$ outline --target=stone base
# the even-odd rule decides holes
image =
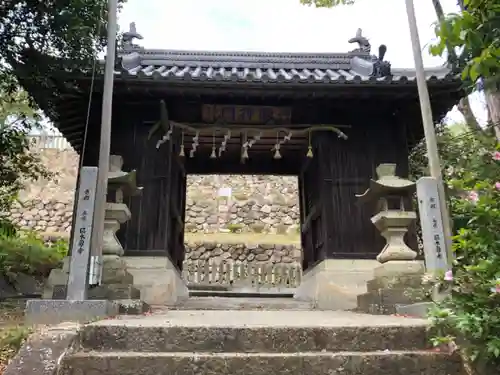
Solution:
[[[91,300],[79,301],[57,300],[28,300],[26,306],[25,318],[27,325],[47,325],[58,324],[64,322],[73,322],[86,323],[97,320],[106,318],[112,316],[118,315],[119,311],[119,305],[115,303],[105,300]]]
[[[420,296],[413,295],[412,291],[421,289],[422,283],[422,278],[425,268],[423,262],[417,261],[390,261],[374,269],[374,279],[367,281],[367,293],[360,294],[357,298],[357,311],[366,313],[387,315],[397,313],[397,305],[408,305],[419,300]]]
[[[59,286],[63,285],[67,285],[69,275],[69,271],[70,257],[65,257],[63,260],[63,267],[59,269],[54,269],[50,272],[49,276],[44,285],[42,297],[45,299],[62,299],[59,297],[55,297],[55,295],[60,295]],[[65,297],[65,293],[62,298],[63,300]]]
[[[374,269],[374,278],[392,278],[402,276],[414,275],[418,275],[422,276],[425,271],[425,264],[421,261],[389,261],[379,266]]]
[[[140,290],[134,287],[134,282],[133,275],[127,271],[127,262],[117,255],[104,255],[102,259],[103,263],[102,276],[102,284],[96,287],[89,289],[88,296],[89,300],[104,299],[112,300],[123,299],[140,299]],[[64,259],[62,269],[56,269],[52,270],[44,287],[43,294],[43,298],[48,299],[66,299],[66,286],[68,281],[70,257]]]
[[[174,305],[189,299],[189,291],[186,284],[177,270],[168,257],[123,257],[127,264],[127,269],[133,276],[135,286],[140,289],[142,300],[151,305]]]
[[[308,271],[303,275],[301,284],[295,292],[294,297],[297,300],[309,302],[312,304],[313,308],[327,310],[348,310],[356,308],[357,300],[357,291],[349,287],[339,280],[338,271],[338,263],[334,260],[327,259],[319,263],[312,269]]]
[[[89,299],[139,299],[151,305],[174,305],[185,300],[189,297],[189,291],[186,285],[168,257],[121,257],[114,255],[104,255],[103,260],[103,275],[102,279],[103,285],[89,290]],[[69,268],[69,256],[64,261],[63,269],[53,269],[44,288],[43,299],[65,299]]]
[[[111,300],[134,299],[140,299],[141,295],[139,289],[131,285],[123,284],[106,284],[93,287],[89,290],[89,299],[104,299]]]
[[[430,309],[433,308],[434,304],[433,302],[421,302],[419,303],[415,303],[407,305],[397,305],[396,310],[397,314],[411,316],[411,317],[426,318]]]
[[[87,298],[90,300],[109,300],[111,301],[132,299],[136,300],[140,299],[140,290],[131,285],[115,284],[109,284],[107,285],[102,285],[93,287],[88,290],[88,294]],[[53,288],[53,292],[52,299],[58,300],[62,299],[66,299],[67,293],[66,295],[67,285],[58,285]]]

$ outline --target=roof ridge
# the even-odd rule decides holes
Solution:
[[[371,57],[370,53],[352,51],[354,52],[282,52],[231,50],[206,50],[160,49],[132,48],[128,48],[119,51],[120,54],[127,54],[135,52],[147,57],[155,56],[162,57],[176,55],[180,56],[221,57],[231,57],[235,58],[248,57],[262,57],[267,58],[271,57],[286,58],[350,58],[355,57],[366,58],[366,59]]]
[[[372,61],[373,57],[367,53],[352,52],[348,53],[322,53],[272,52],[236,51],[177,50],[149,49],[135,48],[133,50],[127,49],[119,52],[119,56],[129,60],[134,55],[134,60],[149,65],[155,65],[179,63],[188,64],[220,64],[234,66],[243,66],[247,65],[252,66],[261,64],[266,66],[270,64],[273,66],[277,65],[318,66],[326,67],[328,66],[349,69],[352,58],[358,58],[363,60]]]

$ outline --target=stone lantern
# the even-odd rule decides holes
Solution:
[[[142,188],[137,186],[136,179],[136,171],[126,172],[122,171],[123,161],[122,157],[117,155],[110,155],[110,163],[108,177],[107,204],[106,202],[102,255],[101,284],[96,286],[91,286],[88,294],[90,299],[106,299],[111,300],[140,299],[140,291],[134,287],[133,276],[128,272],[126,262],[122,257],[124,250],[116,235],[121,225],[131,218],[131,213],[128,207],[123,201],[124,197],[134,196],[141,193]],[[69,267],[69,257],[66,257],[62,269],[54,269],[51,273],[44,288],[44,298],[51,299],[64,299],[66,295],[66,286],[68,281]],[[91,268],[98,266],[91,261]]]
[[[397,306],[415,303],[414,298],[409,291],[421,288],[421,282],[424,271],[424,266],[422,262],[416,260],[417,253],[405,243],[404,237],[409,227],[416,219],[416,212],[405,207],[405,200],[416,191],[416,183],[406,179],[396,176],[396,164],[380,164],[376,170],[378,179],[370,181],[370,187],[362,194],[356,196],[361,204],[377,202],[377,213],[370,219],[386,240],[386,244],[376,259],[381,265],[374,269],[374,278],[367,282],[367,292],[357,296],[358,311],[374,314],[396,314]]]
[[[110,164],[108,178],[107,202],[106,204],[102,255],[123,255],[123,248],[116,236],[116,232],[119,230],[120,226],[131,218],[131,214],[129,208],[122,200],[127,197],[139,195],[143,188],[137,186],[136,177],[136,171],[126,172],[122,171],[123,163],[122,157],[118,155],[110,155]]]
[[[406,179],[401,178],[395,175],[396,169],[396,164],[381,164],[376,169],[378,180],[370,180],[370,186],[362,195],[356,195],[360,203],[367,203],[377,201],[377,213],[371,219],[372,222],[386,240],[386,244],[376,259],[381,263],[385,263],[391,261],[412,261],[417,257],[417,253],[407,246],[404,239],[410,225],[416,220],[417,216],[415,211],[407,211],[405,205],[405,200],[408,196],[416,191],[416,183]]]
[[[142,187],[137,186],[135,170],[128,172],[122,171],[123,163],[122,157],[118,155],[110,155],[110,161],[108,179],[107,202],[106,201],[102,254],[102,271],[101,284],[90,291],[95,298],[111,299],[140,299],[140,291],[133,286],[133,277],[127,270],[127,265],[125,260],[121,258],[124,252],[123,247],[116,235],[121,225],[126,222],[131,218],[131,213],[127,205],[123,202],[124,198],[135,196],[141,193]]]

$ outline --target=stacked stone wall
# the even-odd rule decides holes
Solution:
[[[185,260],[190,261],[199,261],[197,260],[211,261],[217,263],[223,261],[266,263],[275,263],[273,264],[283,263],[288,264],[301,262],[301,248],[297,245],[260,244],[225,243],[221,244],[210,242],[185,244],[186,254]]]
[[[299,221],[297,179],[292,177],[270,176],[241,176],[237,175],[207,176],[188,176],[186,215],[186,231],[194,233],[235,232],[277,233],[284,234],[297,233]],[[70,230],[78,164],[78,155],[72,150],[45,149],[39,151],[43,162],[56,176],[53,180],[28,182],[20,196],[20,203],[13,208],[11,216],[15,223],[24,229],[51,233],[66,232]],[[219,197],[220,188],[231,188],[231,197]]]

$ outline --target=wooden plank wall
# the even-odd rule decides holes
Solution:
[[[123,170],[127,171],[137,169],[138,184],[144,187],[141,196],[129,198],[127,202],[132,213],[132,217],[130,221],[123,225],[118,235],[124,246],[125,250],[162,250],[167,251],[167,230],[169,219],[169,210],[170,201],[169,197],[171,160],[171,143],[167,142],[158,150],[155,146],[159,136],[151,140],[147,139],[149,127],[144,125],[140,119],[131,118],[120,127],[113,125],[112,138],[112,153],[122,155],[124,160]]]
[[[355,195],[362,193],[367,189],[371,177],[376,178],[375,168],[381,163],[397,163],[399,175],[406,176],[408,167],[406,143],[404,137],[404,128],[381,122],[370,126],[356,127],[350,129],[348,141],[344,141],[331,134],[323,133],[316,137],[317,153],[319,159],[320,191],[322,224],[324,235],[324,248],[319,258],[363,258],[373,259],[381,250],[385,242],[370,220],[374,213],[374,205],[358,205]]]
[[[318,210],[310,219],[302,235],[304,250],[304,270],[325,258],[375,258],[385,242],[370,221],[373,207],[359,206],[356,202],[355,195],[364,192],[371,177],[375,177],[375,167],[382,162],[398,162],[398,173],[405,177],[407,173],[407,150],[405,126],[396,124],[396,117],[388,121],[374,120],[364,124],[357,122],[347,132],[350,139],[344,140],[329,132],[319,132],[313,137],[314,157],[299,177],[300,188],[301,218],[302,223],[306,222],[316,206]],[[142,196],[131,198],[129,206],[132,212],[132,219],[122,227],[118,235],[128,253],[153,251],[169,253],[174,263],[181,267],[184,254],[183,241],[183,231],[186,184],[186,178],[182,159],[178,157],[178,143],[167,142],[158,150],[154,147],[158,138],[147,141],[147,135],[150,128],[139,115],[120,119],[120,125],[114,124],[112,136],[112,153],[122,155],[124,159],[124,170],[138,169],[138,183],[145,187]],[[410,245],[415,243],[412,236]]]

